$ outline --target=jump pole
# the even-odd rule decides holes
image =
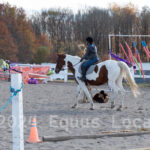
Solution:
[[[116,133],[118,132],[114,133],[106,133],[102,134],[104,133],[91,135],[86,135],[70,136],[64,136],[54,137],[50,137],[44,136],[43,138],[43,142],[53,142],[64,141],[76,139],[94,139],[108,137],[106,138],[111,137],[123,137],[134,136],[149,135],[150,133],[150,131],[139,131],[141,132],[136,131],[134,132],[126,132]]]
[[[23,121],[23,102],[22,89],[21,92],[17,93],[17,95],[13,97],[12,104],[12,122],[13,120],[12,129],[12,136],[13,146],[13,150],[24,150],[24,138]],[[11,88],[12,86],[15,90],[20,89],[22,82],[22,78],[21,74],[11,74]]]

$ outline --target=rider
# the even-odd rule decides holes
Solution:
[[[91,37],[87,37],[86,39],[87,45],[86,52],[82,58],[81,58],[80,62],[81,62],[85,59],[86,61],[82,63],[81,67],[82,73],[82,77],[79,77],[80,80],[85,81],[86,79],[86,72],[89,67],[99,61],[98,55],[97,53],[97,49],[95,45],[93,43],[93,38]]]

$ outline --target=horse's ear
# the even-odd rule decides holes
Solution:
[[[66,56],[67,55],[63,53],[62,55],[65,59]]]
[[[57,53],[57,55],[56,53],[57,57],[64,57],[65,59],[66,55],[63,53]]]
[[[56,53],[56,56],[59,57],[61,55],[58,53]]]

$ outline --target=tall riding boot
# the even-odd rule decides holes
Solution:
[[[86,68],[82,68],[82,77],[79,77],[80,80],[85,81],[86,81]]]

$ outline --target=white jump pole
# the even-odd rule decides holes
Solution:
[[[16,96],[13,97],[12,104],[12,122],[13,120],[12,129],[13,146],[13,150],[24,150],[24,137],[23,120],[23,104],[22,89],[20,93],[19,91]],[[21,88],[22,82],[22,78],[21,74],[11,74],[11,87],[15,89],[16,90]]]

